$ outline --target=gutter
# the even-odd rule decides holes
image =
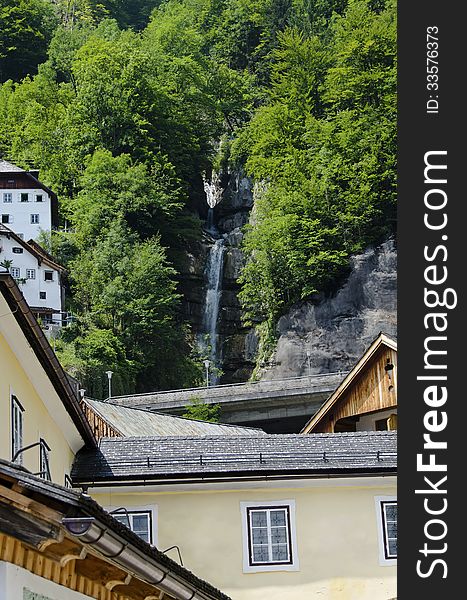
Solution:
[[[62,523],[71,535],[117,565],[132,576],[160,589],[178,600],[211,600],[215,598],[227,598],[224,594],[215,596],[199,590],[196,586],[182,581],[174,572],[160,564],[156,559],[140,552],[129,543],[119,538],[106,526],[98,523],[94,517],[62,518]]]
[[[10,298],[5,298],[17,320],[22,318],[27,324],[26,330],[19,322],[20,326],[46,372],[52,369],[51,378],[54,386],[73,422],[82,436],[87,447],[97,448],[98,445],[90,425],[86,418],[72,387],[64,371],[25,299],[12,277],[8,274],[0,273],[0,283],[3,282],[17,307],[13,306]]]
[[[204,474],[194,474],[175,477],[171,476],[155,478],[146,477],[138,478],[132,477],[95,480],[81,480],[72,476],[73,487],[85,490],[92,488],[96,489],[101,488],[132,485],[139,486],[164,485],[186,485],[204,483],[252,482],[257,481],[261,482],[285,480],[291,481],[305,479],[340,479],[354,476],[359,477],[385,477],[397,475],[397,467],[392,465],[387,467],[381,467],[375,470],[361,469],[356,469],[350,472],[344,469],[336,469],[332,471],[309,471],[269,473],[260,472],[254,473],[218,474],[214,475]]]

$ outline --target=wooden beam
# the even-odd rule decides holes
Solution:
[[[6,504],[13,504],[17,507],[29,513],[48,521],[51,521],[55,524],[60,524],[63,516],[61,513],[42,504],[7,487],[0,485],[0,501],[2,501]]]
[[[105,588],[111,591],[118,585],[123,585],[127,586],[130,582],[132,578],[132,574],[128,574],[124,580],[111,580],[105,583]]]
[[[82,547],[80,552],[78,553],[80,554],[74,553],[64,554],[60,560],[60,566],[63,567],[69,562],[72,560],[84,560],[86,557],[88,552],[87,551],[86,547]]]

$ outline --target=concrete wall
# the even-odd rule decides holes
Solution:
[[[128,509],[156,504],[158,515],[158,540],[160,550],[178,544],[182,555],[184,566],[212,583],[235,600],[300,600],[304,598],[321,598],[325,600],[387,600],[396,596],[396,566],[380,566],[379,552],[378,517],[374,499],[379,496],[395,496],[395,477],[382,479],[362,478],[358,480],[309,480],[298,484],[284,483],[282,489],[279,484],[244,484],[246,489],[228,489],[228,484],[224,484],[224,489],[207,484],[192,492],[187,485],[176,490],[132,492],[128,489],[120,491],[116,488],[105,493],[89,491],[97,501],[108,507],[124,506]],[[241,502],[259,502],[265,505],[272,501],[294,500],[296,515],[296,532],[299,567],[297,571],[286,571],[243,573],[243,562]],[[176,559],[176,553],[172,550],[169,555]]]

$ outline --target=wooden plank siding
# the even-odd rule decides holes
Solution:
[[[121,433],[118,431],[109,423],[93,410],[93,409],[84,399],[80,404],[84,412],[87,419],[90,424],[96,440],[98,440],[104,437],[122,437]]]
[[[313,432],[320,433],[333,433],[338,420],[397,407],[397,352],[389,347],[382,345],[365,367],[364,372],[353,382],[329,411],[315,427]],[[395,366],[390,376],[385,368],[388,362]]]

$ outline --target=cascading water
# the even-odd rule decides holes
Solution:
[[[220,235],[214,223],[214,207],[221,199],[222,191],[217,174],[213,174],[212,183],[204,182],[204,188],[209,206],[206,226],[206,230],[215,240],[209,252],[205,269],[206,285],[206,292],[203,321],[203,331],[199,339],[199,344],[203,355],[210,360],[209,381],[210,385],[218,383],[219,377],[218,373],[219,365],[217,324],[222,290],[222,282],[224,255],[224,239]]]

